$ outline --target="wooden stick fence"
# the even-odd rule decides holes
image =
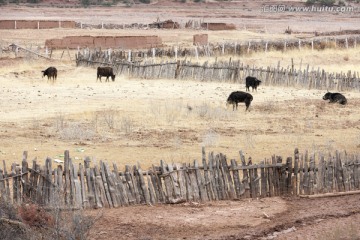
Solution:
[[[262,85],[269,86],[285,86],[298,87],[310,89],[335,89],[339,91],[352,90],[360,90],[360,77],[359,72],[348,71],[347,73],[329,73],[323,70],[317,69],[310,69],[309,65],[304,69],[297,70],[292,67],[282,68],[279,62],[277,67],[258,68],[253,66],[245,65],[239,61],[220,61],[213,63],[206,62],[202,64],[194,63],[187,61],[163,61],[159,63],[147,62],[140,62],[118,61],[113,62],[103,61],[98,61],[77,55],[77,66],[89,66],[96,67],[100,65],[108,65],[114,67],[116,74],[125,75],[131,77],[146,79],[157,79],[161,78],[166,79],[188,79],[202,81],[217,81],[244,84],[246,76],[252,76],[256,77],[262,81]]]
[[[186,58],[212,57],[228,55],[233,56],[241,56],[256,52],[267,52],[272,50],[285,52],[289,50],[302,50],[306,49],[317,50],[323,50],[328,48],[349,49],[357,48],[360,42],[360,36],[356,35],[355,36],[335,37],[325,37],[313,39],[298,39],[280,40],[268,41],[264,40],[258,41],[244,41],[209,43],[205,45],[197,45],[189,48],[189,47],[174,46],[170,48],[153,48],[142,50],[123,50],[119,49],[115,51],[112,51],[111,62],[121,59],[144,60],[148,58],[168,58],[172,59],[180,57]],[[91,53],[89,49],[83,49],[87,54],[95,54],[97,57],[108,54],[108,51],[104,51],[96,50]],[[81,54],[79,49],[78,55]],[[83,56],[86,53],[82,53]]]
[[[316,158],[315,154],[304,153],[300,154],[296,148],[293,157],[288,157],[284,163],[282,157],[274,156],[254,165],[250,156],[246,162],[245,157],[240,150],[239,154],[240,162],[234,159],[229,159],[223,154],[206,153],[203,147],[201,164],[196,160],[192,163],[167,163],[160,161],[160,166],[153,166],[147,170],[143,170],[140,165],[126,165],[123,172],[119,171],[116,164],[111,167],[105,162],[91,166],[91,160],[87,158],[77,165],[73,163],[67,150],[64,155],[64,163],[53,168],[51,159],[47,158],[43,167],[34,160],[30,168],[27,159],[27,152],[24,152],[21,166],[15,164],[11,164],[11,173],[8,173],[5,160],[3,170],[0,169],[0,197],[15,204],[29,201],[49,207],[55,206],[64,206],[78,208],[89,208],[116,207],[140,204],[150,204],[179,203],[189,201],[205,202],[210,201],[280,196],[311,195],[325,193],[354,191],[360,189],[360,165],[359,156],[336,153],[327,157],[321,154]]]

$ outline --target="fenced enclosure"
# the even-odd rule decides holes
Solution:
[[[317,89],[326,90],[335,89],[339,91],[349,90],[348,91],[360,90],[360,77],[359,72],[351,71],[350,70],[346,73],[330,73],[323,70],[311,68],[308,64],[305,69],[298,70],[288,66],[287,68],[281,67],[279,62],[277,67],[258,68],[253,66],[245,65],[239,61],[231,61],[231,57],[228,61],[219,61],[212,63],[206,62],[202,64],[190,62],[185,60],[181,61],[163,61],[159,63],[153,62],[139,62],[117,61],[109,63],[103,59],[103,61],[96,61],[96,59],[88,59],[83,57],[83,55],[76,55],[76,62],[77,66],[88,66],[95,67],[103,65],[113,66],[115,73],[119,75],[124,75],[130,77],[145,79],[175,79],[186,80],[209,81],[207,82],[215,81],[245,84],[245,79],[248,75],[256,77],[262,81],[262,85],[269,86],[276,86],[297,87],[309,89]]]
[[[186,163],[166,163],[161,160],[159,166],[153,166],[146,170],[142,169],[139,163],[135,165],[126,165],[124,171],[119,171],[117,165],[113,164],[112,169],[107,162],[94,163],[87,157],[83,163],[75,164],[70,157],[69,152],[65,151],[64,162],[53,168],[53,160],[49,158],[45,160],[45,165],[41,166],[34,159],[30,168],[27,158],[27,151],[23,155],[22,165],[11,164],[11,173],[7,172],[6,160],[0,172],[0,193],[2,198],[15,204],[30,201],[45,206],[64,206],[78,208],[89,208],[116,207],[140,204],[172,204],[190,201],[205,202],[210,201],[283,196],[312,195],[322,193],[346,192],[360,189],[360,160],[358,155],[350,155],[336,151],[334,155],[310,154],[306,150],[302,155],[296,148],[293,156],[285,159],[274,155],[254,165],[250,156],[248,160],[240,150],[239,155],[239,160],[229,159],[222,153],[216,154],[212,152],[207,154],[203,147],[201,161],[195,160],[192,164]]]
[[[281,51],[285,52],[289,50],[302,50],[306,49],[317,50],[322,50],[331,48],[336,49],[346,49],[357,48],[360,41],[360,36],[343,37],[324,37],[312,39],[300,39],[278,40],[264,40],[256,41],[252,40],[246,41],[238,41],[209,43],[205,45],[198,45],[191,47],[174,46],[169,48],[153,48],[140,50],[138,49],[108,49],[101,54],[101,49],[90,51],[90,49],[79,46],[79,50],[78,54],[86,55],[86,57],[99,60],[105,54],[107,58],[106,61],[111,62],[124,59],[134,61],[143,60],[147,58],[168,58],[173,59],[180,58],[216,57],[225,55],[236,56],[241,56],[255,52]],[[83,53],[80,52],[80,47],[83,51]]]

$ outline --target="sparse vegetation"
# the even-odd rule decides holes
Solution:
[[[323,239],[332,240],[336,240],[340,239],[345,240],[355,240],[360,238],[360,233],[358,229],[354,224],[355,223],[351,223],[350,225],[339,226],[329,231],[327,231],[319,237],[317,238],[318,240]]]
[[[93,139],[95,136],[95,132],[91,129],[87,127],[86,126],[86,125],[76,122],[74,123],[70,123],[59,131],[59,135],[60,139],[65,140],[73,140],[81,142],[83,141],[87,141]]]
[[[109,128],[109,129],[113,129],[115,128],[116,116],[118,112],[112,108],[109,108],[104,110],[99,114],[102,115],[106,124]]]
[[[202,146],[209,147],[213,147],[217,145],[219,141],[220,135],[213,130],[211,129],[209,129],[204,135],[202,141]]]
[[[120,130],[127,134],[131,133],[132,132],[133,132],[135,124],[134,125],[134,120],[132,118],[126,117],[122,117],[120,125]]]

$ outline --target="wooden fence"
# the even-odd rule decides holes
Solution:
[[[252,76],[256,77],[262,81],[262,85],[269,86],[278,86],[297,87],[309,89],[317,89],[328,90],[335,89],[339,91],[353,90],[360,90],[360,77],[359,72],[348,71],[347,73],[329,73],[324,70],[314,69],[307,65],[305,69],[299,70],[289,66],[287,68],[281,67],[279,62],[277,67],[258,68],[245,65],[239,61],[223,61],[218,61],[214,63],[206,62],[202,64],[189,62],[185,60],[181,61],[164,61],[157,63],[151,61],[143,62],[115,61],[111,63],[105,60],[110,55],[104,55],[102,61],[98,61],[91,54],[89,58],[77,54],[76,59],[77,66],[89,66],[96,67],[102,65],[108,65],[113,66],[116,74],[143,79],[177,79],[205,81],[217,81],[244,84],[246,76]]]
[[[170,48],[153,48],[141,50],[118,49],[114,51],[110,49],[106,50],[108,58],[110,56],[110,62],[123,59],[130,60],[143,60],[147,58],[162,58],[167,57],[171,59],[183,57],[190,58],[224,56],[222,55],[241,56],[255,52],[267,52],[273,50],[287,52],[285,51],[297,49],[301,50],[305,49],[320,50],[331,48],[348,49],[357,48],[360,41],[360,36],[356,35],[355,36],[335,37],[324,37],[312,39],[300,39],[296,40],[292,39],[286,40],[278,40],[268,41],[264,40],[258,41],[251,40],[247,41],[240,41],[211,43],[201,46],[186,47],[174,46]],[[101,51],[95,50],[91,53],[89,49],[83,49],[86,53],[82,55],[95,54],[95,56],[102,56]]]
[[[154,166],[147,170],[143,170],[140,165],[126,165],[124,171],[119,171],[117,165],[113,164],[112,169],[105,161],[98,164],[92,164],[89,158],[84,159],[84,163],[74,164],[67,150],[64,155],[64,163],[53,168],[53,161],[49,158],[45,160],[45,165],[41,166],[34,160],[29,168],[26,151],[23,155],[22,165],[12,164],[11,173],[7,172],[6,160],[2,170],[0,170],[0,197],[17,205],[29,201],[50,207],[55,206],[64,206],[78,208],[87,208],[116,207],[140,204],[180,203],[187,201],[203,202],[221,200],[231,200],[247,198],[259,198],[278,196],[312,195],[320,193],[344,192],[360,189],[360,163],[359,156],[336,153],[328,156],[304,153],[300,154],[296,148],[293,157],[284,158],[275,155],[257,164],[253,164],[250,156],[247,161],[240,150],[239,160],[229,159],[223,154],[206,153],[203,147],[201,162],[194,160],[193,164],[185,163],[167,163],[160,161],[160,166]]]

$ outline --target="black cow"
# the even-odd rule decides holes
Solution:
[[[245,92],[239,91],[235,91],[230,94],[227,100],[227,105],[230,104],[234,105],[233,106],[233,112],[235,109],[235,105],[237,110],[238,104],[240,102],[245,102],[246,108],[247,111],[250,105],[252,100],[253,100],[253,96],[250,94]]]
[[[247,77],[246,78],[246,91],[249,91],[249,87],[252,87],[252,91],[254,91],[254,88],[257,92],[257,87],[260,85],[261,81],[254,77],[249,76]]]
[[[98,67],[97,70],[97,80],[99,79],[101,83],[101,77],[106,77],[106,82],[109,81],[109,77],[111,77],[112,81],[115,81],[115,75],[114,75],[112,67]]]
[[[57,69],[54,67],[48,67],[47,69],[42,71],[43,75],[43,77],[47,76],[49,81],[50,79],[51,81],[51,77],[54,82],[57,78]]]
[[[338,102],[340,104],[345,105],[347,102],[347,98],[346,100],[345,96],[340,93],[334,93],[328,92],[323,96],[323,100],[329,100],[329,103],[333,103]]]

